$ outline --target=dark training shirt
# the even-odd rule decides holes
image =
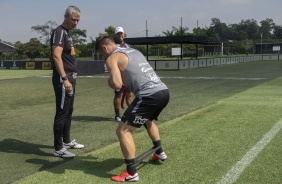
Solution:
[[[52,46],[59,46],[63,48],[62,57],[64,68],[70,82],[76,82],[76,74],[78,69],[72,39],[69,35],[68,33],[69,33],[67,29],[66,29],[61,25],[60,25],[52,32],[50,41],[51,51],[52,53]],[[52,63],[54,67],[53,68],[53,80],[59,82],[61,78],[56,68],[53,63]],[[53,60],[52,58],[52,62],[55,62]]]

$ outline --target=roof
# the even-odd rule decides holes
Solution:
[[[261,43],[255,43],[255,45],[281,45],[282,43],[282,42],[261,42],[263,43],[259,42]]]
[[[219,38],[203,36],[197,36],[190,35],[186,36],[177,36],[159,37],[145,37],[129,38],[125,38],[125,42],[132,45],[145,45],[150,44],[148,45],[159,44],[178,43],[189,44],[218,44],[224,42],[225,44],[225,41],[223,41]]]
[[[12,46],[2,42],[0,42],[0,52],[15,52],[18,50],[16,48]]]

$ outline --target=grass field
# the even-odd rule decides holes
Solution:
[[[255,183],[281,183],[282,173],[281,145],[282,141],[281,129],[282,93],[281,61],[259,61],[257,62],[244,63],[181,71],[161,71],[157,72],[170,89],[171,97],[170,103],[161,115],[158,122],[164,148],[169,158],[164,162],[153,162],[147,159],[138,165],[138,170],[140,177],[139,183]],[[0,72],[0,93],[1,97],[0,110],[0,160],[1,168],[0,179],[1,183],[113,183],[109,178],[124,169],[124,162],[115,133],[117,123],[113,120],[114,115],[112,103],[113,92],[107,85],[107,74],[99,75],[92,77],[79,77],[77,87],[71,136],[86,145],[85,149],[73,150],[78,156],[73,159],[64,159],[53,157],[53,139],[52,128],[55,109],[53,89],[51,84],[50,71],[22,71],[6,70]],[[138,155],[152,146],[145,131],[141,128],[135,132],[134,136],[136,143]]]

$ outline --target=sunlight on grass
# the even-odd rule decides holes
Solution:
[[[165,151],[168,155],[168,159],[164,162],[151,162],[148,157],[137,167],[140,177],[139,183],[153,183],[157,184],[170,183],[215,183],[220,180],[221,176],[227,172],[231,166],[239,160],[281,117],[280,113],[282,108],[282,99],[277,97],[282,95],[282,87],[275,85],[282,82],[282,77],[270,83],[252,88],[248,90],[225,99],[221,100],[217,103],[200,109],[164,123],[159,126]],[[19,181],[16,183],[49,183],[50,181],[60,183],[69,183],[73,182],[88,183],[111,183],[110,177],[115,174],[119,174],[125,167],[120,151],[119,144],[115,143],[96,151],[83,154],[64,164],[52,169],[37,173]],[[272,183],[278,179],[264,180],[264,170],[255,170],[252,172],[250,165],[248,174],[257,177],[252,177],[252,181],[248,175],[240,179],[241,183],[256,183],[265,182]],[[137,156],[152,146],[149,140],[147,133],[145,131],[135,135],[134,136],[137,148]],[[273,158],[267,158],[269,162],[275,163],[275,157]],[[275,169],[273,174],[277,176],[281,173]],[[266,158],[259,156],[256,160],[265,160]],[[266,94],[267,101],[260,97]]]
[[[1,70],[0,75],[0,80],[3,79],[7,79],[20,78],[36,76],[40,76],[44,75],[49,76],[53,73],[52,72],[51,70]]]
[[[254,62],[206,68],[177,71],[156,71],[169,88],[171,97],[170,102],[159,118],[158,124],[161,132],[163,146],[169,157],[166,162],[151,162],[149,158],[137,166],[140,177],[140,183],[215,183],[259,141],[266,132],[281,118],[282,105],[281,98],[281,67],[282,61],[259,61]],[[107,86],[107,77],[78,77],[76,90],[71,136],[85,145],[85,149],[71,150],[78,156],[69,160],[53,157],[53,137],[52,130],[55,111],[55,98],[50,75],[53,71],[29,70],[0,70],[1,97],[0,110],[0,146],[1,166],[0,181],[4,184],[12,183],[18,181],[17,183],[112,183],[109,178],[115,174],[119,174],[124,168],[124,162],[115,132],[117,124],[114,120],[113,99],[113,91]],[[277,136],[271,142],[248,167],[239,179],[239,183],[276,183],[282,176],[280,157],[282,136]],[[146,129],[142,128],[135,131],[134,136],[137,148],[137,155],[150,148],[152,144],[146,133]],[[258,80],[246,80],[254,77],[264,79]],[[3,79],[5,77],[11,78],[9,80]]]

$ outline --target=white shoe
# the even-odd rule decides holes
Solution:
[[[72,153],[68,151],[67,150],[66,148],[62,148],[62,149],[58,151],[54,150],[54,156],[59,157],[66,158],[70,158],[75,157],[75,154]]]
[[[115,119],[117,122],[121,122],[121,118],[118,116],[116,116]]]
[[[163,161],[167,159],[167,154],[166,156],[165,152],[160,153],[159,155],[155,153],[152,155],[152,160],[157,161],[155,160],[159,160]]]
[[[71,149],[79,149],[84,148],[84,145],[80,144],[78,144],[75,140],[75,139],[69,143],[64,143],[64,148]]]

